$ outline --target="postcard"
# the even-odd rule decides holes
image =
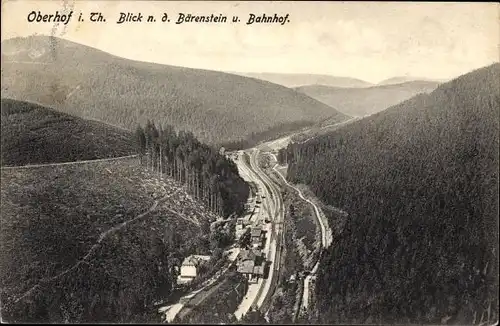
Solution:
[[[223,1],[2,0],[1,97],[0,314],[3,323],[223,324],[454,325],[488,326],[498,324],[500,53],[499,3],[488,2]]]

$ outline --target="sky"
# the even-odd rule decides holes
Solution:
[[[37,34],[52,35],[94,47],[115,55],[131,59],[187,67],[236,72],[266,72],[322,74],[359,78],[369,82],[376,82],[396,76],[410,76],[434,79],[449,79],[486,65],[499,61],[499,42],[500,38],[499,7],[498,3],[370,2],[283,2],[271,1],[248,2],[226,1],[133,1],[39,0],[35,1],[17,0],[2,0],[2,40],[13,37]],[[27,22],[27,16],[33,10],[48,14],[75,11],[68,25],[63,24]],[[228,17],[227,24],[194,23],[174,24],[179,13],[199,15],[222,14]],[[245,24],[250,13],[257,15],[289,14],[289,22],[283,24]],[[154,15],[158,21],[154,23],[116,23],[121,12],[141,13],[145,16]],[[88,20],[89,12],[101,12],[107,22],[93,23]],[[161,23],[163,13],[169,14],[170,23]],[[235,24],[229,22],[234,14],[242,20]],[[85,20],[78,23],[77,16],[81,11]]]

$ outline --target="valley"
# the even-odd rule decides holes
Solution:
[[[99,2],[99,6],[82,1],[60,4],[41,2],[27,11],[19,1],[2,2],[7,33],[2,33],[0,203],[0,313],[2,322],[42,324],[205,324],[460,325],[489,326],[498,323],[499,199],[500,66],[497,49],[488,37],[497,37],[497,4],[426,3],[260,2],[257,9],[244,2],[214,2],[206,5],[188,2]],[[31,12],[76,14],[68,24],[36,24],[17,17]],[[227,18],[226,24],[210,23]]]
[[[429,93],[438,87],[439,83],[432,81],[413,80],[399,83],[378,85],[360,88],[348,88],[334,87],[322,85],[307,85],[295,88],[299,92],[301,92],[327,105],[336,107],[340,112],[353,117],[362,117],[377,113],[421,93]]]
[[[212,151],[186,133],[175,134],[170,126],[158,128],[150,123],[136,131],[135,140],[139,146],[132,155],[65,162],[56,158],[54,163],[34,164],[40,160],[30,159],[25,166],[2,167],[2,193],[2,244],[3,302],[7,303],[5,311],[14,318],[27,321],[42,316],[48,320],[97,320],[117,313],[123,304],[131,307],[132,302],[121,298],[111,305],[114,289],[87,282],[100,280],[106,270],[107,284],[116,288],[116,276],[110,270],[110,263],[123,270],[124,262],[134,262],[128,273],[148,265],[153,275],[133,281],[134,286],[148,288],[147,297],[132,297],[128,300],[148,300],[147,310],[136,306],[119,320],[161,320],[162,316],[169,322],[202,321],[247,322],[256,321],[278,323],[283,321],[306,322],[323,319],[315,314],[324,309],[326,300],[321,298],[324,287],[317,288],[325,278],[324,270],[331,264],[329,258],[345,240],[345,234],[356,232],[352,225],[361,219],[352,206],[339,205],[327,199],[310,181],[298,179],[297,172],[312,170],[307,167],[297,170],[297,164],[305,164],[300,153],[306,148],[322,149],[321,141],[339,133],[354,133],[356,129],[369,127],[372,119],[400,118],[395,107],[368,118],[354,118],[338,123],[322,122],[313,128],[300,130],[281,138],[263,142],[253,148],[224,153],[245,182],[252,185],[252,190],[239,199],[248,198],[245,209],[238,212],[254,227],[262,228],[265,234],[262,252],[267,267],[264,276],[251,283],[237,271],[243,247],[231,239],[214,252],[213,231],[203,235],[205,229],[237,209],[209,200],[196,185],[203,181],[194,179],[174,165],[175,157],[169,158],[167,153],[176,153],[175,137],[207,152],[191,160],[192,164]],[[192,253],[209,254],[215,267],[197,281],[185,286],[175,285],[176,269],[182,258]],[[219,307],[226,313],[203,317],[201,313],[209,300],[223,300],[227,297],[237,298],[238,303],[228,308]],[[307,217],[315,235],[309,248],[297,227],[296,209]],[[101,305],[109,305],[108,311],[99,313],[86,306],[89,299],[101,300],[103,291],[109,291],[107,301],[99,301]],[[62,294],[49,305],[44,304],[49,286]],[[153,246],[150,253],[129,251],[124,257],[124,248],[138,246]],[[281,316],[273,308],[280,301],[293,316]],[[82,282],[77,276],[83,272],[96,276],[85,283],[85,291],[80,291]],[[418,96],[399,106],[418,104],[425,99]],[[139,237],[148,232],[149,241],[136,243],[130,241]],[[40,307],[34,316],[30,309],[33,304]],[[21,230],[30,230],[31,237],[26,239]],[[68,306],[59,301],[72,296]],[[227,232],[225,227],[216,227],[215,232]],[[57,312],[52,310],[57,304],[64,308]],[[21,112],[10,108],[1,113]],[[17,263],[27,267],[16,271]],[[14,255],[22,247],[23,256]],[[290,242],[299,249],[291,251]],[[444,86],[430,95],[440,93]],[[20,284],[17,279],[30,280]],[[184,159],[193,154],[186,152]],[[30,129],[39,130],[36,124]],[[459,79],[452,85],[460,85]],[[231,291],[236,287],[242,291]],[[43,141],[54,142],[52,138]],[[16,103],[1,101],[11,105]]]

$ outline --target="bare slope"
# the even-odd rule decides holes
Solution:
[[[330,107],[303,94],[279,85],[255,79],[219,72],[139,62],[120,58],[92,48],[65,40],[42,36],[6,40],[2,42],[2,95],[21,100],[28,100],[50,105],[61,111],[88,118],[96,119],[125,128],[134,129],[138,121],[145,123],[148,118],[159,123],[174,125],[178,129],[191,131],[204,143],[219,143],[243,139],[252,133],[259,133],[277,126],[302,122],[313,123],[330,116],[337,116],[340,121],[347,118]]]
[[[1,165],[21,165],[43,163],[50,163],[107,158],[135,154],[135,150],[132,137],[130,132],[98,122],[86,120],[56,111],[36,104],[7,99],[1,99]]]
[[[399,84],[391,85],[376,86],[364,88],[345,88],[331,87],[323,85],[310,85],[296,88],[297,90],[326,104],[332,106],[347,115],[354,116],[363,116],[373,114],[405,100],[420,93],[427,93],[432,91],[438,86],[438,82],[422,81],[413,81]]]
[[[202,204],[193,200],[180,185],[168,178],[161,181],[138,164],[137,159],[132,158],[116,161],[22,169],[1,169],[1,233],[0,270],[2,317],[4,321],[15,322],[156,322],[157,313],[153,306],[154,301],[168,298],[172,291],[175,275],[173,266],[179,264],[186,255],[198,252],[206,254],[209,242],[208,223],[216,218]]]

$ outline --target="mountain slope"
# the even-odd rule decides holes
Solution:
[[[419,93],[427,93],[432,91],[438,86],[438,82],[420,81],[414,81],[393,85],[376,86],[364,88],[346,88],[330,87],[323,85],[309,85],[296,88],[296,90],[305,94],[337,109],[347,115],[354,116],[364,116],[378,112],[407,99]]]
[[[328,106],[300,93],[282,86],[259,80],[219,72],[162,65],[123,59],[89,47],[53,37],[33,36],[2,41],[2,95],[20,100],[27,100],[49,105],[61,111],[130,129],[134,129],[138,121],[143,124],[149,119],[164,124],[174,125],[177,129],[192,131],[198,139],[206,143],[215,144],[243,139],[252,133],[264,132],[276,126],[298,123],[313,123],[330,116],[337,116],[339,121],[347,118]]]
[[[249,73],[231,72],[234,74],[263,80],[282,85],[291,88],[305,85],[318,84],[334,87],[351,88],[360,88],[374,86],[370,83],[359,79],[347,77],[341,77],[328,75],[308,74],[297,74],[275,73]]]
[[[179,266],[183,259],[194,252],[208,254],[210,237],[208,224],[216,218],[206,206],[194,200],[181,185],[168,178],[159,181],[156,173],[147,171],[139,165],[137,157],[114,161],[20,169],[1,169],[1,221],[0,278],[3,321],[29,323],[102,323],[161,322],[153,303],[158,300],[165,300],[173,293],[176,275],[172,266]]]
[[[491,324],[498,320],[498,194],[500,83],[500,63],[471,72],[440,86],[430,95],[419,95],[380,113],[353,123],[330,134],[300,145],[290,145],[287,152],[289,178],[294,182],[307,184],[326,203],[340,208],[349,214],[344,230],[334,236],[333,245],[324,253],[316,285],[321,322],[404,324],[408,323],[429,324]]]
[[[1,165],[21,165],[43,163],[54,163],[115,157],[135,154],[135,149],[130,132],[109,126],[99,122],[80,119],[36,104],[7,99],[1,99]]]

